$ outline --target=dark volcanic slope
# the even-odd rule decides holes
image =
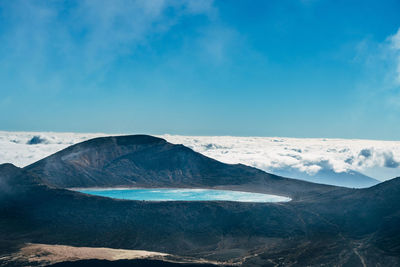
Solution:
[[[86,195],[63,189],[54,189],[38,183],[38,179],[28,172],[9,165],[0,165],[0,195],[4,197],[0,203],[0,266],[2,254],[7,254],[7,250],[26,242],[80,246],[121,248],[128,249],[142,249],[216,260],[245,260],[245,265],[262,266],[365,266],[398,266],[400,253],[400,219],[400,177],[368,189],[356,190],[330,191],[319,195],[308,201],[297,201],[277,204],[271,203],[197,202],[159,202],[125,201]]]
[[[26,172],[12,164],[7,163],[5,164],[0,164],[0,201],[6,201],[10,195],[14,195],[18,192],[19,193],[23,193],[30,189],[32,186],[37,184],[38,180],[31,176],[26,174]]]
[[[105,187],[128,186],[159,187],[206,187],[227,186],[233,188],[239,186],[244,189],[288,196],[294,198],[336,190],[337,187],[310,183],[293,179],[288,179],[266,173],[260,170],[240,164],[232,165],[219,162],[194,151],[182,145],[175,145],[167,142],[163,139],[145,135],[124,136],[96,138],[67,148],[27,167],[24,169],[40,177],[45,184],[61,188],[86,187]]]

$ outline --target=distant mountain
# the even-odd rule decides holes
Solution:
[[[190,259],[217,262],[221,265],[235,263],[250,266],[400,266],[400,177],[366,189],[352,189],[322,185],[275,176],[244,165],[228,165],[212,160],[184,147],[170,144],[161,139],[145,136],[129,136],[94,139],[71,147],[21,170],[10,164],[0,165],[0,266],[30,266],[35,257],[23,257],[19,252],[25,243],[57,244],[78,246],[149,250],[174,254],[176,259]],[[246,191],[279,193],[292,196],[294,200],[286,203],[247,203],[218,201],[192,202],[179,201],[167,202],[126,201],[88,195],[64,189],[62,187],[89,185],[96,186],[138,185],[151,186],[217,186]]]
[[[315,174],[307,174],[306,172],[302,172],[297,169],[291,168],[286,168],[284,169],[277,169],[273,171],[273,173],[281,176],[304,180],[307,181],[317,183],[341,186],[352,188],[363,188],[370,187],[379,183],[380,181],[355,171],[349,170],[345,172],[336,172],[331,169],[323,169],[319,171]]]
[[[38,177],[47,185],[63,188],[84,187],[115,187],[119,186],[164,187],[235,187],[239,186],[257,191],[262,188],[262,192],[294,197],[307,196],[312,193],[325,192],[338,189],[332,186],[315,184],[293,179],[289,179],[266,173],[258,169],[240,164],[226,164],[207,157],[182,145],[175,145],[167,142],[163,139],[144,135],[131,135],[133,136],[102,137],[89,140],[69,147],[37,162],[24,168]]]

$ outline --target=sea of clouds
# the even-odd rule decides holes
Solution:
[[[242,137],[220,136],[207,137],[205,136],[186,136],[164,135],[164,138],[173,143],[181,143],[199,152],[208,156],[227,163],[242,163],[248,165],[273,173],[289,169],[305,173],[312,176],[323,170],[331,170],[337,173],[346,172],[353,170],[370,176],[380,180],[384,180],[400,176],[400,141],[394,141],[364,140],[356,139],[336,139],[314,138],[291,138],[269,137]]]
[[[262,137],[203,136],[193,136],[161,135],[161,137],[172,143],[185,145],[200,153],[226,163],[240,163],[259,168],[272,173],[278,173],[282,170],[291,169],[312,176],[323,170],[329,170],[339,173],[345,173],[351,171],[356,171],[373,177],[381,181],[400,176],[400,141],[359,140],[353,139],[298,138]],[[0,131],[0,163],[12,163],[20,167],[28,165],[73,144],[96,137],[105,136],[109,134],[97,133],[64,133],[42,132],[12,132]]]

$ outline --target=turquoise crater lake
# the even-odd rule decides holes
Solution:
[[[245,192],[225,190],[201,189],[176,189],[154,188],[150,189],[136,188],[131,188],[127,189],[80,189],[75,191],[98,196],[108,197],[116,199],[151,201],[225,201],[248,202],[286,202],[291,200],[291,198],[267,194]]]

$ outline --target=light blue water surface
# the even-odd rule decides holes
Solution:
[[[76,191],[88,194],[118,199],[133,200],[156,201],[226,201],[249,202],[286,202],[291,200],[290,198],[267,194],[243,192],[238,191],[203,189],[157,189],[154,188],[150,189],[135,188],[135,189],[130,188],[128,189],[81,189]]]

